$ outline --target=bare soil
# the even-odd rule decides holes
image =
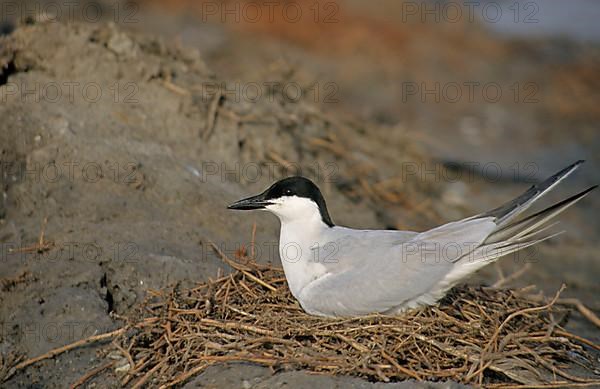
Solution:
[[[111,23],[58,23],[39,21],[21,26],[0,40],[0,186],[3,192],[0,201],[0,349],[6,369],[12,357],[33,357],[86,336],[114,330],[148,291],[181,282],[186,287],[215,275],[220,267],[228,270],[209,247],[212,241],[230,253],[249,243],[253,223],[257,224],[258,261],[277,263],[278,223],[273,217],[257,214],[230,214],[226,204],[262,189],[280,176],[299,172],[315,180],[323,190],[335,223],[357,227],[423,229],[494,206],[525,189],[525,184],[508,179],[490,180],[480,175],[458,181],[397,178],[406,166],[439,166],[444,161],[502,161],[502,167],[516,160],[540,162],[534,180],[582,155],[591,159],[566,191],[598,180],[598,118],[596,90],[597,51],[584,52],[575,45],[576,60],[560,62],[524,43],[505,44],[478,38],[465,47],[467,57],[481,49],[490,62],[521,58],[511,71],[531,75],[540,63],[550,63],[547,75],[559,80],[538,79],[552,90],[533,112],[516,105],[490,106],[480,111],[469,105],[454,109],[406,104],[399,108],[391,102],[399,95],[385,86],[399,74],[391,70],[384,76],[357,80],[372,63],[356,55],[350,43],[333,53],[312,45],[313,38],[282,33],[283,41],[266,40],[259,50],[248,41],[283,26],[226,26],[203,25],[188,37],[182,31],[191,24],[165,14],[176,33]],[[566,282],[565,296],[579,298],[598,313],[600,262],[598,258],[598,198],[591,196],[565,216],[566,236],[543,245],[530,258],[530,268],[514,285],[537,284],[549,294]],[[313,376],[301,371],[274,374],[263,368],[240,364],[212,367],[188,385],[262,387],[303,386],[380,387],[355,378]],[[254,81],[295,80],[304,85],[315,77],[334,77],[348,98],[329,105],[307,99],[293,100],[274,89],[257,101],[207,94],[208,86]],[[10,387],[64,387],[104,361],[104,351],[91,346],[47,360],[18,373],[5,384]],[[391,69],[402,60],[393,48],[400,33],[388,26],[379,33],[392,36],[371,48],[374,53],[389,53],[390,60],[377,67]],[[570,329],[598,343],[599,331],[574,311]],[[482,129],[475,137],[458,122],[445,121],[452,115],[476,118]],[[414,58],[428,50],[406,43],[401,48],[412,55],[403,72],[425,66]],[[481,78],[508,77],[500,67],[478,61]],[[490,266],[471,282],[491,283],[499,274]],[[499,266],[506,273],[521,269],[524,262],[506,259]],[[345,19],[361,32],[374,15]],[[568,98],[566,85],[587,104],[576,104]],[[118,387],[117,380],[95,382],[100,387]],[[338,63],[352,63],[352,70],[341,74]],[[453,34],[453,42],[460,42],[468,32]],[[414,387],[415,383],[395,383],[389,387]],[[360,45],[369,45],[367,37],[357,34]],[[518,129],[529,125],[533,130],[522,136]],[[331,38],[343,43],[344,35],[340,31]],[[427,37],[432,43],[444,32]]]

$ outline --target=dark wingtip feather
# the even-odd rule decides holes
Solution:
[[[482,217],[491,216],[495,217],[498,224],[503,224],[515,217],[517,215],[525,210],[535,201],[555,184],[578,168],[578,166],[585,162],[585,160],[578,160],[540,183],[532,186],[525,192],[521,195],[505,204],[481,215]]]

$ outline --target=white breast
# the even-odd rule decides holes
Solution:
[[[326,267],[315,258],[315,251],[310,249],[320,244],[319,239],[319,232],[301,223],[283,223],[281,228],[279,248],[280,257],[289,287],[294,297],[298,298],[303,288],[308,284],[324,274],[326,271]]]
[[[325,273],[325,266],[315,257],[315,251],[310,249],[321,245],[328,227],[323,221],[320,212],[316,203],[304,197],[289,196],[271,200],[272,204],[265,208],[278,216],[281,222],[279,249],[280,257],[289,287],[294,297],[298,298],[302,289],[308,284]]]

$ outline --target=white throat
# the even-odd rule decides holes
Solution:
[[[324,223],[317,204],[313,201],[302,197],[290,196],[273,200],[274,204],[267,206],[267,210],[277,215],[281,222],[279,249],[281,262],[292,294],[297,298],[304,287],[309,283],[320,276],[325,272],[325,267],[313,258],[315,253],[312,249],[319,247],[325,231],[331,227]]]

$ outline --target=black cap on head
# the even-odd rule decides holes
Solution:
[[[241,200],[229,206],[229,209],[245,210],[256,209],[261,209],[273,203],[268,200],[272,200],[287,196],[294,196],[307,198],[316,203],[319,209],[323,222],[330,227],[334,225],[328,213],[325,201],[318,187],[310,180],[304,177],[298,176],[294,176],[283,179],[275,183],[264,192],[256,196]]]

